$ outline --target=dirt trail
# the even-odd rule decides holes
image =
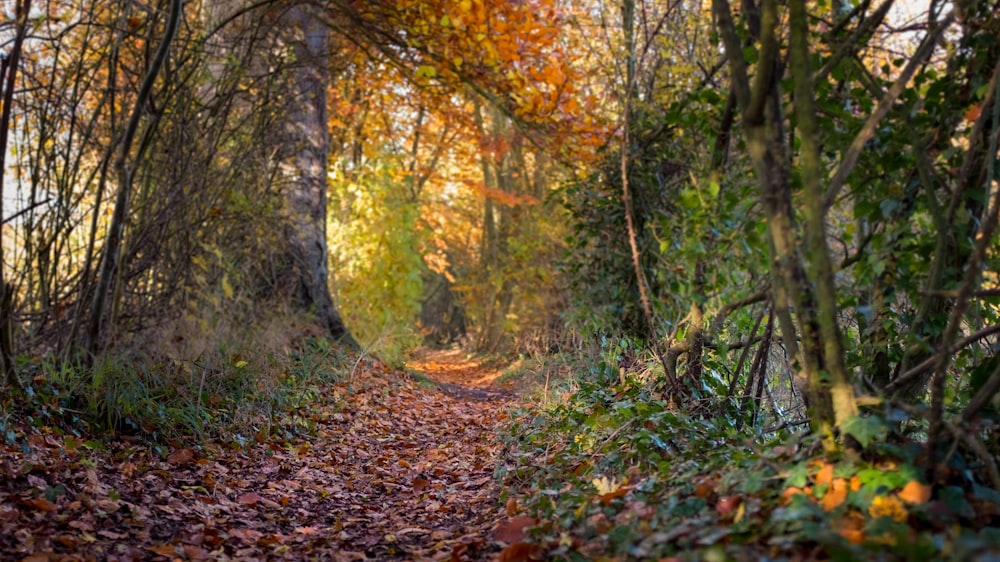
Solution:
[[[217,447],[175,449],[165,459],[140,446],[117,445],[95,449],[52,435],[26,435],[24,448],[6,446],[0,453],[0,560],[263,560],[267,559],[372,560],[486,560],[494,550],[490,532],[501,517],[492,470],[496,446],[493,437],[511,394],[494,386],[490,374],[456,353],[428,352],[408,365],[441,385],[419,384],[397,373],[385,373],[376,366],[356,373],[350,384],[327,387],[311,411],[299,412],[302,423],[314,425],[314,435],[306,438],[271,439],[244,449]]]

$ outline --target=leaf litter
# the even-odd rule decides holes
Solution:
[[[262,431],[251,446],[239,447],[218,443],[176,447],[162,455],[146,442],[124,438],[101,443],[83,441],[49,427],[19,427],[18,438],[3,445],[0,467],[0,558],[36,561],[111,560],[243,560],[271,559],[376,560],[476,560],[499,549],[493,532],[505,518],[493,472],[498,454],[495,433],[505,420],[512,393],[494,387],[490,380],[472,378],[480,366],[451,354],[426,355],[410,367],[424,371],[435,384],[422,383],[376,362],[353,374],[350,381],[328,385],[307,411],[296,412],[315,428],[305,436],[277,437]]]

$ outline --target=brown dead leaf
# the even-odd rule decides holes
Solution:
[[[899,498],[908,503],[913,504],[923,504],[930,500],[932,493],[932,487],[921,483],[915,480],[910,480],[898,494]]]
[[[54,503],[43,498],[34,498],[23,501],[25,504],[35,508],[40,511],[47,512],[51,512],[57,510],[57,505]]]
[[[177,556],[176,547],[173,545],[159,545],[147,548],[147,550],[159,555],[173,558]]]
[[[119,533],[114,531],[106,530],[100,530],[97,534],[103,537],[114,540],[119,540],[124,539],[130,536],[126,533]]]
[[[212,559],[212,554],[204,549],[194,545],[183,545],[183,549],[184,553],[189,560],[199,561],[202,560],[208,560]]]
[[[694,491],[694,495],[699,498],[706,498],[710,496],[715,490],[715,482],[712,480],[704,480],[696,486]]]
[[[716,503],[716,510],[721,517],[726,518],[730,517],[737,509],[741,505],[742,501],[739,496],[727,496],[719,499]]]
[[[543,560],[543,550],[539,545],[522,542],[518,542],[503,549],[499,554],[497,560],[500,562],[522,562],[539,561]]]
[[[601,495],[600,494],[599,499],[602,504],[606,506],[610,505],[611,501],[624,496],[631,490],[631,486],[625,486]]]
[[[193,449],[187,448],[183,448],[174,451],[167,456],[167,462],[174,466],[181,466],[189,463],[195,458],[195,453]]]
[[[250,529],[231,529],[229,532],[230,536],[234,537],[247,544],[253,544],[264,535],[262,532]]]
[[[524,516],[517,516],[500,523],[494,531],[493,535],[496,540],[509,544],[519,543],[524,540],[527,536],[525,529],[537,525],[538,521],[532,517]]]
[[[255,492],[250,492],[242,495],[237,498],[237,502],[245,506],[251,507],[255,505],[262,500],[261,496]]]
[[[516,497],[512,496],[507,500],[505,507],[505,511],[508,517],[512,517],[516,516],[519,512],[519,508],[518,503]]]
[[[482,546],[482,541],[469,541],[457,545],[452,548],[450,560],[453,562],[461,562],[464,555],[470,555],[474,554],[474,551]]]

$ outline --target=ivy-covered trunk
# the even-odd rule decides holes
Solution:
[[[827,448],[835,448],[835,430],[857,414],[854,392],[846,372],[837,319],[837,301],[832,269],[825,238],[825,208],[813,89],[809,64],[808,30],[804,2],[792,0],[789,13],[791,68],[796,97],[795,108],[801,146],[797,159],[793,156],[785,132],[780,83],[784,73],[779,36],[782,23],[776,0],[764,0],[758,13],[749,14],[752,23],[759,21],[759,43],[756,69],[751,83],[742,42],[736,28],[728,0],[713,0],[713,7],[726,52],[732,82],[741,114],[743,129],[765,212],[771,257],[772,297],[784,344],[796,373],[796,382],[807,398],[812,429],[822,435]],[[793,165],[797,167],[803,183],[803,226],[798,224],[792,194]]]

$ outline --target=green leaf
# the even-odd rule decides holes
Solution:
[[[842,432],[855,438],[863,447],[867,447],[873,440],[884,438],[887,430],[885,423],[879,418],[874,416],[861,416],[857,415],[851,417],[844,421],[840,428]]]

